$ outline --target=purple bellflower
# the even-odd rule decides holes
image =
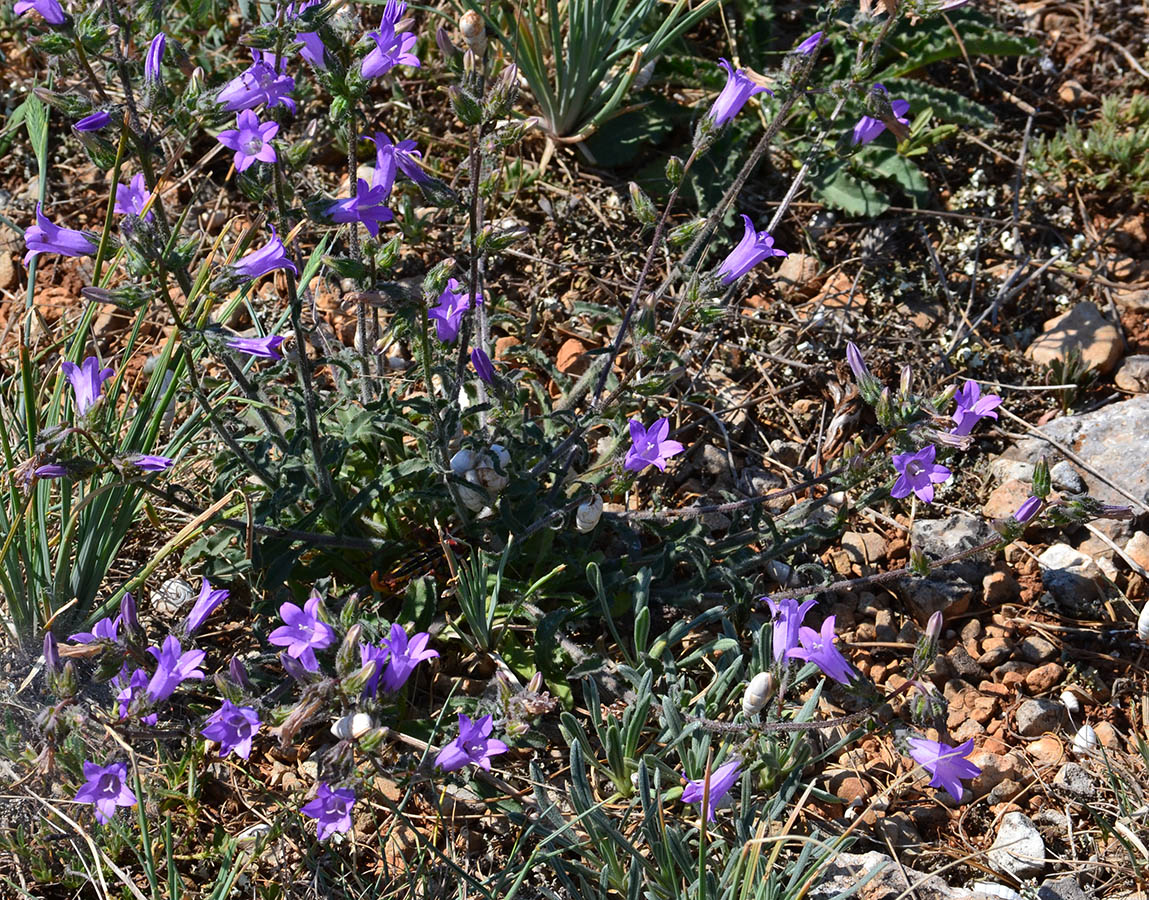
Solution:
[[[375,670],[368,679],[363,690],[363,696],[373,698],[377,696],[380,679],[385,668],[389,650],[384,646],[378,646],[365,642],[360,642],[359,648],[362,666],[370,662],[375,662]]]
[[[67,18],[58,0],[17,0],[13,12],[18,16],[32,10],[38,12],[48,24],[57,26],[62,25],[66,22]]]
[[[227,111],[236,112],[253,109],[261,104],[266,104],[269,108],[278,105],[285,105],[293,114],[296,110],[296,105],[290,94],[295,85],[294,78],[285,74],[286,60],[281,59],[278,72],[275,67],[276,55],[273,50],[260,52],[252,50],[253,63],[249,68],[226,84],[215,98]]]
[[[654,421],[648,430],[639,419],[629,419],[629,430],[632,444],[627,453],[624,463],[624,470],[639,472],[652,465],[665,472],[667,459],[684,451],[685,447],[679,441],[667,440],[670,424],[665,416]]]
[[[741,759],[733,758],[712,771],[709,778],[709,794],[706,788],[707,779],[689,780],[681,795],[682,802],[702,804],[706,800],[706,818],[709,823],[715,820],[715,809],[729,793],[741,775]]]
[[[23,260],[25,267],[38,253],[55,253],[71,257],[76,257],[95,254],[99,242],[92,236],[85,232],[53,225],[43,214],[41,205],[38,201],[36,209],[37,223],[26,230],[24,236],[28,250]]]
[[[751,97],[763,92],[773,95],[773,93],[750,78],[745,69],[734,70],[728,61],[720,58],[717,63],[727,72],[727,82],[706,115],[710,118],[715,128],[721,127],[734,118]]]
[[[303,44],[300,53],[301,58],[318,69],[326,69],[325,48],[321,38],[318,32],[300,32],[295,35],[295,40]],[[324,0],[303,0],[303,2],[290,4],[287,9],[286,16],[291,22],[297,19],[308,9],[320,4]]]
[[[364,79],[370,79],[383,75],[397,65],[420,67],[420,60],[411,52],[416,42],[416,35],[411,32],[397,32],[397,27],[406,13],[407,4],[401,0],[387,0],[379,30],[367,32],[376,45],[364,58],[360,70]]]
[[[80,788],[75,797],[76,802],[91,804],[95,805],[95,817],[97,822],[104,824],[110,820],[119,806],[131,807],[137,803],[137,799],[127,785],[128,775],[126,763],[115,763],[102,767],[85,760],[83,764],[83,770],[86,781]]]
[[[112,680],[111,684],[118,689],[116,699],[118,706],[118,715],[121,720],[128,717],[131,706],[137,699],[145,694],[149,679],[147,671],[142,668],[137,668],[129,674],[125,665],[120,673]],[[155,719],[149,716],[152,720],[153,724]]]
[[[430,181],[430,176],[420,167],[421,155],[414,140],[403,140],[393,144],[384,132],[375,132],[373,139],[377,149],[377,168],[384,164],[384,156],[390,156],[394,161],[392,165],[397,167],[407,178],[416,183],[424,183]]]
[[[963,791],[961,780],[975,778],[981,773],[981,769],[965,758],[973,751],[974,743],[972,738],[957,747],[919,737],[910,737],[908,741],[910,748],[910,756],[932,775],[930,786],[936,788],[944,788],[957,803],[961,802]]]
[[[277,122],[261,122],[257,114],[249,109],[240,112],[237,116],[237,129],[221,131],[216,139],[225,146],[235,151],[234,161],[237,172],[243,172],[258,161],[272,163],[276,162],[276,151],[271,142],[280,128]]]
[[[823,41],[823,32],[819,30],[803,41],[796,47],[794,52],[800,53],[808,55],[814,52]]]
[[[166,46],[166,33],[158,32],[150,43],[145,59],[144,77],[146,86],[158,86],[162,80],[161,66]]]
[[[150,208],[144,216],[143,212],[144,208],[153,195],[147,189],[143,174],[135,174],[129,184],[118,184],[114,212],[119,214],[140,216],[149,222],[155,218]]]
[[[127,461],[141,471],[150,473],[166,471],[167,469],[171,468],[174,462],[171,458],[161,455],[151,454],[140,454],[131,454],[127,457]]]
[[[385,205],[391,188],[391,183],[368,184],[364,179],[358,179],[356,196],[335,201],[324,211],[332,222],[339,224],[355,222],[362,223],[373,237],[378,237],[380,225],[394,220],[393,211]]]
[[[475,370],[480,379],[489,385],[494,384],[496,378],[496,374],[494,366],[488,354],[479,347],[474,347],[470,354],[470,359]]]
[[[440,656],[438,651],[425,649],[430,637],[428,632],[417,633],[409,638],[404,628],[398,624],[392,624],[389,639],[384,639],[380,644],[390,652],[386,668],[382,675],[380,683],[384,690],[392,693],[396,692],[407,682],[418,663]]]
[[[79,120],[72,126],[74,130],[81,133],[99,131],[108,125],[111,119],[110,114],[104,110],[98,110]]]
[[[767,231],[757,232],[749,216],[741,215],[745,228],[744,235],[740,242],[731,252],[717,270],[716,274],[720,276],[723,284],[728,285],[741,277],[760,262],[767,258],[788,256],[786,252],[775,248],[772,236]]]
[[[309,672],[317,672],[319,667],[314,651],[330,646],[337,636],[331,627],[319,619],[318,610],[320,599],[318,595],[313,595],[302,609],[289,601],[280,606],[280,616],[286,624],[275,629],[267,639],[274,645],[286,647],[288,656],[296,660]]]
[[[1013,518],[1019,523],[1024,524],[1030,521],[1039,511],[1043,504],[1042,499],[1036,496],[1031,496],[1025,500],[1013,515]]]
[[[882,120],[868,115],[863,115],[856,124],[853,130],[852,143],[856,146],[868,143],[879,137],[888,126]],[[898,123],[907,128],[909,127],[908,113],[910,108],[910,103],[904,99],[890,100],[890,107]],[[873,89],[884,93],[885,89],[881,84],[875,84]]]
[[[160,702],[171,696],[179,685],[186,680],[203,680],[206,674],[198,667],[202,662],[206,654],[202,649],[183,651],[176,637],[169,635],[164,641],[161,649],[149,646],[148,651],[157,661],[157,667],[147,686],[147,695],[154,704]]]
[[[931,503],[934,498],[934,484],[943,483],[951,477],[952,471],[946,467],[935,463],[936,453],[936,446],[931,444],[916,453],[895,454],[892,459],[893,465],[899,476],[890,492],[891,497],[900,499],[906,497],[912,492],[925,503]]]
[[[955,423],[952,433],[961,436],[969,435],[982,418],[991,418],[997,421],[998,415],[996,409],[1004,402],[1001,397],[993,394],[981,395],[981,387],[976,381],[968,380],[955,392],[956,409],[952,417]]]
[[[474,764],[487,771],[491,770],[490,757],[507,752],[508,746],[503,742],[489,737],[493,729],[493,718],[490,714],[473,722],[465,713],[459,713],[459,734],[456,739],[441,749],[436,758],[435,766],[449,772],[457,770],[468,764]]]
[[[452,343],[457,339],[464,313],[472,307],[468,290],[460,290],[460,283],[452,277],[438,299],[438,305],[428,310],[428,318],[435,322],[437,339],[445,343]],[[477,302],[482,302],[481,294],[476,297]]]
[[[260,249],[247,254],[232,266],[235,273],[243,279],[250,280],[257,278],[273,270],[282,269],[290,270],[294,275],[298,276],[298,269],[294,262],[287,256],[285,248],[282,242],[278,237],[274,226],[272,226],[272,239]]]
[[[322,782],[317,786],[316,798],[301,808],[301,812],[305,817],[317,819],[317,836],[319,841],[325,841],[332,833],[345,833],[351,829],[352,823],[350,812],[356,801],[354,791],[350,788],[332,789],[326,782]]]
[[[248,759],[252,748],[252,738],[259,730],[261,722],[257,713],[252,707],[239,707],[224,698],[221,708],[209,717],[205,726],[200,732],[203,736],[220,744],[220,758],[225,757],[232,752],[244,759]]]
[[[226,589],[212,587],[206,576],[202,581],[200,592],[186,620],[186,632],[189,636],[195,633],[215,610],[228,598],[230,592]]]
[[[801,646],[788,651],[788,656],[815,663],[825,675],[842,684],[849,684],[854,680],[855,676],[847,660],[834,645],[835,616],[829,616],[823,623],[820,632],[803,626],[799,630],[799,641]]]
[[[86,644],[101,641],[115,643],[119,640],[118,632],[121,622],[121,615],[114,617],[105,617],[96,622],[91,632],[80,632],[70,635],[68,640],[77,643]]]
[[[226,346],[234,350],[248,354],[252,356],[273,360],[279,360],[283,357],[277,350],[285,339],[280,335],[270,335],[260,338],[244,338],[238,337],[227,341]]]
[[[68,473],[67,467],[60,464],[46,464],[33,470],[32,474],[37,478],[44,479],[53,479],[66,477]]]
[[[795,598],[785,598],[777,602],[770,598],[766,598],[772,614],[772,654],[775,661],[780,662],[787,657],[790,651],[799,646],[799,632],[806,614],[816,604],[816,599],[810,599],[799,605]]]
[[[79,366],[69,361],[61,362],[61,370],[73,388],[76,411],[77,415],[82,418],[95,406],[100,397],[103,383],[115,375],[112,368],[101,368],[97,357],[86,357]]]

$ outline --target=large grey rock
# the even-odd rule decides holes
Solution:
[[[909,896],[924,900],[972,900],[986,895],[950,886],[939,876],[920,872],[910,868],[899,867],[889,855],[873,851],[865,854],[841,853],[823,869],[816,883],[811,886],[807,895],[808,900],[830,900],[853,888],[866,878],[872,876],[855,896],[869,900],[896,900]]]
[[[1066,875],[1055,879],[1047,879],[1038,890],[1038,900],[1091,900],[1091,894],[1082,889],[1076,878],[1070,875]]]
[[[1045,851],[1044,842],[1034,823],[1022,813],[1014,811],[1005,815],[993,844],[987,854],[990,863],[993,867],[1022,881],[1040,876],[1045,867]]]
[[[1056,543],[1047,548],[1038,558],[1043,584],[1059,602],[1071,608],[1083,600],[1087,602],[1098,596],[1101,572],[1091,557],[1064,543]]]
[[[947,617],[962,614],[968,609],[975,592],[974,585],[949,567],[943,567],[934,571],[927,577],[906,577],[898,580],[893,586],[903,601],[909,604],[920,621],[926,622],[933,613],[940,611]]]
[[[925,622],[933,612],[940,611],[949,616],[965,612],[978,586],[991,569],[986,558],[971,557],[933,570],[927,578],[902,578],[895,586],[904,601],[911,605],[920,621]],[[984,519],[958,512],[943,519],[920,519],[915,521],[911,533],[912,545],[933,561],[970,549],[996,537],[996,533]]]
[[[1135,497],[1143,504],[1149,505],[1149,407],[1149,394],[1142,395],[1084,414],[1059,418],[1041,427],[1042,433],[1068,447],[1090,467]],[[993,468],[1000,476],[1019,471],[1018,465],[1033,464],[1043,453],[1053,462],[1060,453],[1048,443],[1037,438],[1028,438],[1009,449],[993,463]],[[1087,472],[1083,475],[1091,496],[1105,504],[1128,506],[1131,501]],[[1100,520],[1095,525],[1109,536],[1127,538],[1132,532],[1127,523],[1114,520]],[[1135,508],[1133,512],[1140,514],[1142,510]]]
[[[1055,489],[1072,493],[1083,493],[1088,489],[1080,472],[1067,460],[1063,460],[1053,465],[1050,470],[1051,482]]]
[[[1016,713],[1017,730],[1022,735],[1028,737],[1036,737],[1056,728],[1061,721],[1065,708],[1058,702],[1042,699],[1028,699],[1019,706]]]
[[[1096,788],[1092,778],[1084,768],[1076,763],[1066,762],[1054,777],[1054,783],[1073,798],[1080,800],[1087,800],[1096,796]]]

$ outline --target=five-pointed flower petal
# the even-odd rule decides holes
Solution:
[[[231,267],[235,273],[243,279],[250,280],[277,269],[291,270],[294,275],[298,276],[298,269],[294,262],[287,256],[285,248],[282,242],[278,237],[274,226],[272,226],[272,237],[270,241],[259,249],[247,254]]]
[[[951,477],[951,470],[935,462],[937,446],[930,444],[916,453],[902,453],[893,456],[893,465],[899,476],[890,492],[891,498],[904,498],[912,492],[925,503],[931,503],[934,498],[934,484],[943,483]]]
[[[856,678],[847,660],[834,645],[835,616],[830,616],[825,619],[819,632],[807,627],[800,627],[799,632],[799,641],[802,646],[788,650],[788,656],[815,663],[826,676],[842,684],[849,684]]]
[[[200,592],[195,603],[186,620],[186,633],[190,636],[198,630],[215,609],[219,607],[229,596],[229,591],[225,589],[212,587],[206,576],[202,581]]]
[[[235,167],[238,172],[243,172],[258,161],[273,163],[277,158],[275,149],[271,141],[280,129],[278,123],[271,121],[264,123],[251,109],[246,109],[237,114],[237,129],[221,131],[217,138],[219,142],[235,151]]]
[[[224,699],[221,708],[209,717],[205,726],[200,732],[203,736],[220,744],[220,756],[225,757],[232,752],[245,759],[249,759],[253,737],[258,731],[261,723],[255,708],[235,706],[231,701]]]
[[[772,237],[767,231],[757,232],[749,216],[742,215],[745,230],[742,240],[731,252],[717,269],[716,274],[720,276],[723,284],[728,285],[745,274],[760,262],[767,258],[788,256],[786,252],[774,247]]]
[[[110,821],[117,807],[122,806],[130,807],[136,805],[137,799],[127,785],[128,776],[126,763],[113,763],[103,767],[85,760],[82,765],[86,783],[80,787],[75,797],[76,802],[93,804],[95,808],[95,819],[102,824]]]
[[[270,335],[259,338],[245,338],[239,337],[229,340],[226,345],[230,348],[253,356],[273,360],[279,360],[283,357],[278,351],[279,346],[284,342],[284,337],[277,335]]]
[[[933,775],[929,786],[945,789],[957,803],[961,802],[963,791],[961,780],[975,778],[981,773],[981,769],[967,759],[975,746],[972,738],[957,747],[919,737],[910,737],[908,741],[912,758]]]
[[[99,242],[92,236],[84,232],[55,225],[43,215],[41,203],[37,202],[36,211],[37,223],[26,230],[24,236],[28,250],[22,262],[27,266],[38,253],[55,253],[71,257],[76,257],[95,254]]]
[[[436,758],[435,766],[447,772],[458,770],[468,764],[475,764],[487,771],[491,770],[490,757],[507,752],[508,746],[503,742],[489,737],[493,729],[493,718],[490,714],[473,722],[465,713],[459,713],[459,734],[456,739],[441,749]]]
[[[706,821],[715,821],[715,809],[729,793],[741,775],[741,759],[733,758],[712,771],[709,778],[709,793],[707,794],[707,779],[689,780],[680,797],[684,803],[696,803],[701,804],[706,800]]]
[[[385,639],[381,643],[389,652],[389,658],[380,682],[384,690],[395,693],[405,684],[419,662],[439,657],[439,651],[425,649],[430,636],[427,632],[415,634],[409,639],[403,627],[396,623],[391,626],[389,639]]]
[[[286,624],[275,629],[268,638],[269,642],[278,646],[284,646],[289,657],[297,660],[309,672],[319,671],[315,651],[330,646],[336,639],[335,631],[318,617],[319,595],[313,595],[302,609],[289,601],[280,606],[280,616]]]
[[[961,436],[969,435],[982,418],[998,419],[997,408],[1004,402],[1000,396],[989,394],[983,397],[980,386],[976,381],[968,380],[955,393],[956,408],[952,417],[955,423],[951,433]]]
[[[85,358],[79,366],[67,360],[61,364],[61,369],[73,389],[76,410],[78,417],[83,418],[93,408],[100,397],[103,383],[114,375],[114,370],[110,368],[101,368],[98,359],[94,356]]]
[[[767,603],[771,611],[773,624],[772,641],[772,654],[775,662],[781,662],[791,650],[799,646],[799,632],[806,614],[816,603],[815,599],[808,600],[799,605],[795,598],[784,598],[777,602],[768,597]]]
[[[202,649],[183,651],[179,642],[174,636],[170,635],[164,641],[161,649],[149,646],[148,651],[157,661],[157,667],[148,683],[147,692],[149,699],[154,703],[161,702],[171,696],[179,685],[186,680],[203,680],[206,674],[198,667],[202,662],[206,654]]]
[[[669,424],[666,417],[662,417],[653,422],[649,429],[645,428],[639,419],[629,419],[629,429],[632,445],[629,449],[624,464],[624,469],[638,473],[651,464],[665,472],[667,459],[684,451],[684,445],[677,441],[667,439]]]
[[[325,841],[332,833],[344,833],[350,830],[352,823],[350,812],[356,801],[354,791],[350,788],[332,789],[326,782],[322,782],[317,786],[316,798],[301,808],[301,813],[307,817],[317,819],[317,836],[319,841]]]

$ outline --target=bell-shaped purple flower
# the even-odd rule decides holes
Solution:
[[[251,707],[239,707],[224,698],[221,708],[210,716],[205,726],[200,732],[206,738],[220,744],[220,758],[225,757],[232,752],[244,759],[248,759],[252,748],[252,740],[262,724],[255,709]]]
[[[747,73],[745,69],[734,70],[728,61],[720,58],[717,63],[727,72],[727,82],[707,113],[713,124],[716,128],[724,125],[736,116],[751,96],[764,92],[774,95],[767,88],[756,83]]]
[[[276,151],[271,141],[280,129],[278,123],[271,121],[265,123],[260,121],[256,113],[248,109],[240,112],[237,116],[237,128],[220,132],[217,138],[219,142],[235,151],[234,161],[236,170],[241,173],[259,161],[273,164],[276,160]]]
[[[387,0],[379,30],[367,33],[376,45],[364,58],[361,67],[361,74],[364,79],[370,79],[385,74],[397,65],[419,67],[420,63],[417,57],[411,52],[416,42],[416,35],[411,32],[397,32],[396,28],[406,13],[407,4],[401,0]]]
[[[325,70],[327,66],[325,55],[326,49],[318,32],[300,32],[295,35],[295,40],[302,43],[303,47],[299,50],[301,58],[318,69]],[[305,0],[300,3],[293,3],[288,6],[286,15],[289,20],[293,21],[299,18],[303,12],[312,7],[319,5],[324,0]]]
[[[345,833],[351,829],[352,823],[350,812],[356,801],[354,791],[350,788],[333,789],[324,781],[317,786],[316,798],[301,808],[301,813],[307,817],[317,819],[317,838],[322,842],[335,833]]]
[[[721,264],[716,272],[724,285],[728,285],[741,277],[760,262],[767,258],[788,256],[786,252],[775,248],[772,236],[767,231],[757,232],[749,216],[742,215],[745,229],[743,237],[740,242]]]
[[[394,180],[396,168],[412,181],[424,184],[432,179],[425,173],[419,163],[421,156],[414,140],[404,140],[394,144],[384,132],[376,132],[371,139],[376,146],[376,173],[371,183],[385,183],[390,187]]]
[[[892,459],[893,465],[899,476],[890,492],[891,498],[904,498],[912,492],[925,503],[931,503],[934,498],[934,484],[946,482],[953,474],[948,468],[936,463],[936,446],[931,444],[916,453],[895,454]]]
[[[118,632],[121,622],[121,618],[118,614],[115,618],[107,617],[98,620],[93,627],[91,632],[80,632],[70,635],[68,640],[77,643],[87,644],[98,641],[106,641],[114,644],[119,640]]]
[[[161,67],[166,45],[166,33],[158,32],[150,43],[145,59],[144,77],[146,86],[157,87],[162,81]]]
[[[58,0],[17,0],[14,6],[14,14],[18,16],[33,10],[39,13],[48,24],[58,26],[65,24],[67,17]]]
[[[126,458],[128,463],[141,471],[151,473],[166,471],[174,465],[174,460],[166,456],[154,454],[137,454],[129,454]]]
[[[112,679],[111,685],[119,690],[116,697],[119,718],[122,720],[127,718],[134,702],[145,694],[149,680],[148,672],[142,668],[136,668],[129,675],[126,664],[118,676]]]
[[[378,237],[380,225],[392,221],[394,217],[392,210],[385,205],[387,201],[391,186],[390,182],[374,184],[370,184],[362,178],[357,180],[357,195],[333,202],[325,211],[326,216],[334,223],[341,224],[356,222],[362,223],[373,237]]]
[[[186,620],[186,632],[189,636],[195,633],[207,619],[229,596],[229,591],[225,589],[212,587],[206,576],[202,581],[200,592],[195,603]]]
[[[384,639],[381,643],[389,652],[387,665],[381,676],[380,684],[385,691],[393,693],[398,691],[407,681],[416,667],[420,662],[439,657],[439,651],[425,649],[430,637],[428,632],[417,633],[409,638],[404,628],[398,624],[392,624],[389,639]]]
[[[460,283],[452,277],[438,299],[438,305],[428,310],[428,318],[435,322],[437,339],[445,343],[452,343],[457,339],[464,313],[470,309],[471,302],[468,290],[460,290]],[[477,302],[481,302],[481,295],[477,295]]]
[[[465,713],[459,713],[459,734],[456,739],[441,749],[436,758],[435,767],[440,768],[447,772],[455,771],[469,764],[474,764],[487,771],[491,770],[490,757],[505,753],[509,748],[504,742],[489,737],[493,729],[493,719],[490,714],[473,722]]]
[[[669,424],[666,417],[660,417],[647,429],[638,418],[629,420],[629,431],[632,442],[624,462],[624,469],[638,473],[652,464],[661,471],[665,471],[667,459],[684,451],[684,445],[678,441],[668,440]]]
[[[294,114],[296,105],[290,94],[295,85],[293,78],[285,74],[286,60],[280,60],[279,70],[275,68],[276,54],[272,51],[252,51],[253,63],[249,68],[225,85],[216,96],[216,100],[228,111],[236,112],[252,109],[264,103],[269,107],[284,105]]]
[[[494,384],[496,377],[495,369],[489,355],[479,347],[476,347],[471,350],[470,356],[471,362],[477,374],[481,380],[488,384]]]
[[[715,809],[731,791],[741,775],[741,759],[733,758],[712,771],[709,778],[709,793],[707,793],[707,779],[689,780],[681,795],[682,802],[702,804],[707,799],[706,819],[710,822],[715,821]]]
[[[95,805],[95,820],[102,824],[107,823],[115,813],[117,806],[131,807],[137,803],[137,798],[127,786],[128,775],[126,763],[115,763],[102,767],[85,760],[82,765],[86,783],[80,787],[75,797],[76,802]]]
[[[967,759],[974,748],[973,738],[956,747],[919,737],[909,737],[910,756],[932,775],[930,786],[936,788],[944,788],[958,804],[962,801],[963,789],[961,780],[974,778],[981,774],[981,769]]]
[[[864,114],[856,124],[853,130],[852,140],[853,146],[862,145],[870,142],[877,138],[887,127],[886,123],[879,119]],[[910,107],[910,103],[904,99],[890,100],[890,107],[897,122],[908,129],[909,126],[908,114]],[[876,84],[873,89],[884,93],[884,89],[881,84]]]
[[[766,598],[772,615],[772,654],[775,661],[780,662],[787,657],[789,651],[799,646],[799,633],[805,616],[816,603],[814,598],[799,604],[795,598],[784,598],[777,602],[770,598]]]
[[[955,426],[952,430],[953,434],[963,436],[970,434],[981,419],[986,418],[997,420],[998,416],[996,409],[1004,402],[1000,396],[989,394],[983,397],[980,386],[976,381],[968,380],[955,393],[956,409],[952,416]]]
[[[104,110],[98,110],[79,120],[72,126],[75,131],[83,133],[92,132],[100,130],[107,126],[111,119],[110,113]]]
[[[385,646],[378,646],[365,642],[360,642],[359,649],[362,666],[370,662],[375,662],[375,670],[368,679],[363,690],[363,696],[373,698],[377,696],[380,680],[385,668],[389,652]]]
[[[296,660],[309,672],[318,672],[318,662],[313,651],[329,647],[336,639],[335,631],[319,618],[318,611],[320,600],[319,595],[313,595],[302,609],[289,601],[280,606],[280,614],[285,624],[274,630],[268,639],[271,644],[285,647],[289,657]]]
[[[261,338],[246,338],[238,337],[227,341],[226,346],[234,350],[248,354],[252,356],[274,360],[282,360],[282,355],[277,351],[285,339],[280,335],[269,335]]]
[[[164,641],[161,649],[149,646],[148,651],[157,661],[157,667],[147,686],[147,695],[154,704],[169,698],[184,680],[203,680],[206,674],[198,667],[202,662],[206,654],[202,649],[183,651],[179,642],[174,636],[169,635]]]
[[[25,231],[24,236],[28,250],[23,260],[26,267],[38,253],[55,253],[71,257],[76,257],[94,254],[99,246],[95,237],[85,232],[53,225],[43,214],[41,205],[38,201],[36,209],[37,224],[31,226]]]
[[[129,184],[118,184],[114,212],[119,214],[141,216],[147,221],[154,220],[154,213],[149,209],[144,216],[143,211],[145,206],[151,198],[152,194],[147,189],[143,174],[135,174]]]
[[[1036,496],[1031,496],[1025,500],[1013,515],[1013,518],[1019,523],[1024,524],[1029,522],[1039,511],[1043,504],[1043,500]]]
[[[78,417],[83,418],[95,405],[100,398],[103,383],[114,376],[114,370],[110,368],[101,368],[97,357],[92,356],[84,359],[79,366],[69,361],[61,362],[61,369],[73,389],[76,412]]]
[[[823,32],[819,30],[803,41],[796,47],[794,52],[808,55],[814,52],[823,41]]]
[[[272,226],[272,239],[260,249],[247,254],[231,267],[237,275],[246,280],[252,280],[274,270],[281,269],[290,270],[295,276],[299,275],[297,266],[287,255],[284,245],[277,235],[274,226]]]
[[[799,641],[802,646],[788,650],[788,656],[815,663],[826,676],[842,684],[849,684],[856,678],[847,660],[834,645],[835,616],[828,616],[819,632],[807,627],[799,628]]]

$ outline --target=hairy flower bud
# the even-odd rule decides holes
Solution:
[[[930,574],[931,566],[929,559],[919,548],[913,548],[910,553],[909,564],[908,568],[912,574],[922,577],[926,577]]]
[[[650,226],[655,223],[657,216],[657,211],[652,201],[636,182],[631,181],[628,186],[632,209],[636,217],[645,226]]]
[[[1035,465],[1032,480],[1033,495],[1043,500],[1048,497],[1051,489],[1051,482],[1049,466],[1046,459],[1043,455]]]
[[[362,631],[362,624],[356,623],[347,632],[336,654],[336,671],[339,677],[344,678],[356,670],[360,661],[359,656],[359,641]]]
[[[677,156],[671,156],[666,163],[665,174],[668,181],[672,186],[676,186],[680,185],[684,176],[685,172],[683,161]]]
[[[691,241],[702,231],[706,223],[705,219],[699,218],[675,227],[667,234],[667,241],[671,246],[680,247],[685,245]]]
[[[343,678],[341,683],[342,689],[348,696],[357,696],[362,693],[368,682],[375,673],[379,662],[375,660],[371,660],[366,663],[356,672],[348,677]]]

